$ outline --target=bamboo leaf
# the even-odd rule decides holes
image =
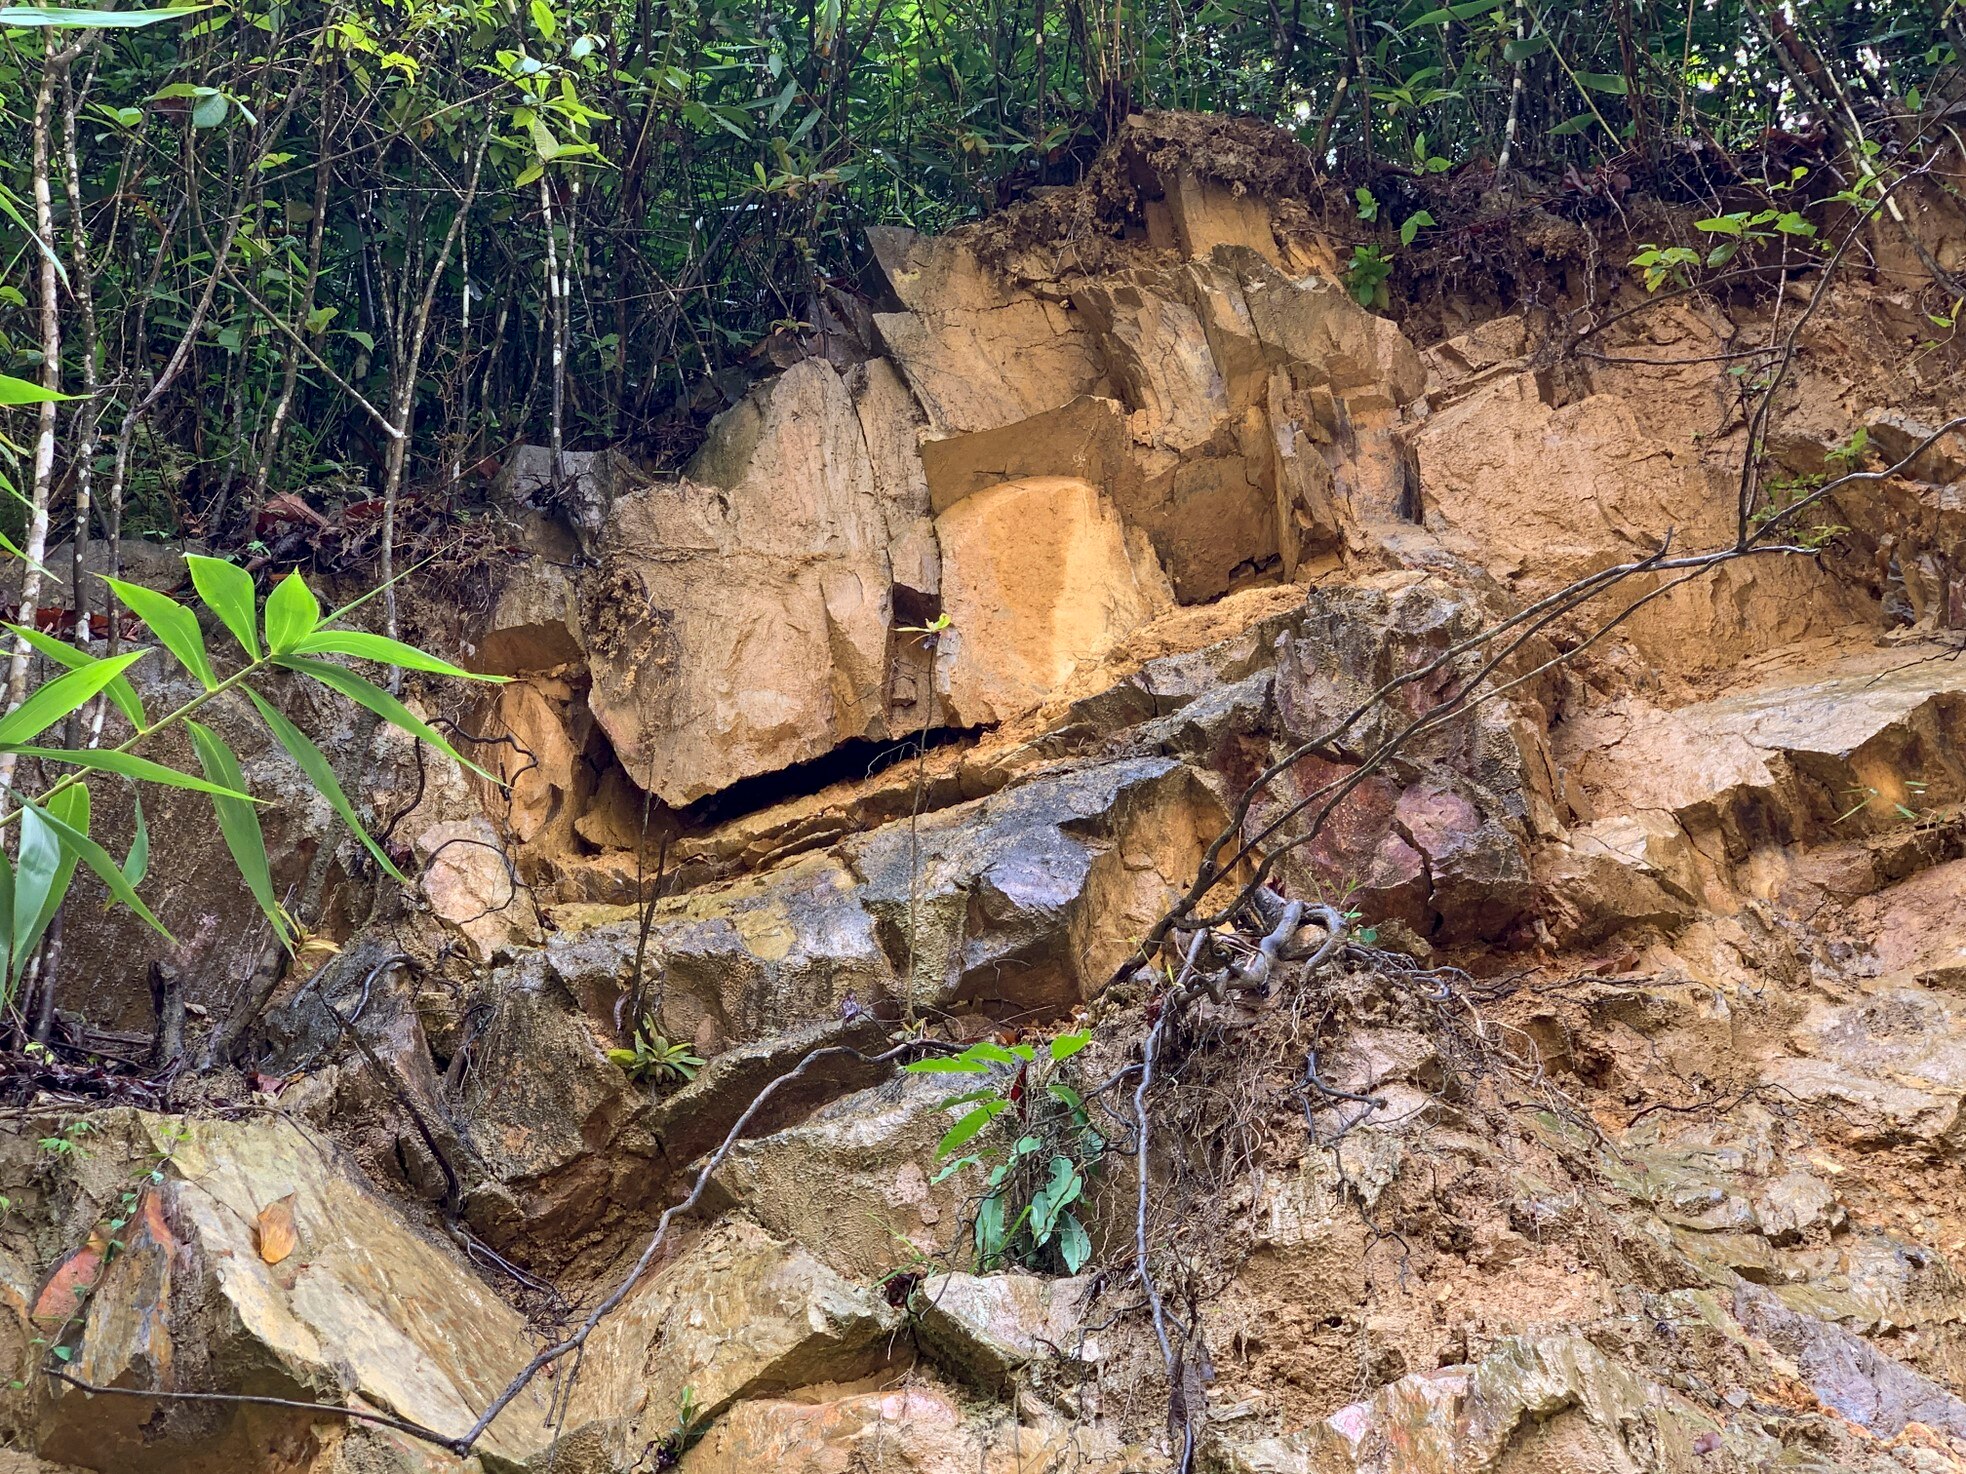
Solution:
[[[114,774],[138,780],[257,803],[248,793],[225,787],[153,761],[114,750],[21,747],[14,750],[21,755]]]
[[[145,903],[108,853],[100,845],[58,815],[23,797],[23,809],[38,812],[56,833],[105,884],[113,898],[127,907],[167,939],[172,935]]]
[[[395,726],[444,754],[472,772],[496,784],[500,781],[492,774],[462,755],[436,730],[418,718],[393,696],[342,666],[297,656],[275,657],[280,666],[308,676],[378,715]]]
[[[297,654],[341,654],[369,660],[383,664],[470,680],[502,682],[504,677],[472,673],[399,641],[378,635],[353,630],[323,630],[301,640],[292,648]]]
[[[130,851],[121,867],[121,872],[128,883],[133,887],[140,885],[147,873],[149,860],[149,832],[139,796],[134,805],[134,818],[135,830]]]
[[[255,807],[245,801],[213,795],[213,802],[221,833],[244,882],[283,945],[291,946],[290,932],[275,896],[263,837]],[[212,783],[236,792],[246,790],[246,784],[235,755],[212,731],[195,721],[185,721],[202,767]]]
[[[291,651],[316,630],[320,622],[320,608],[317,600],[297,571],[293,572],[279,583],[266,600],[264,615],[267,649],[276,656]]]
[[[98,664],[100,659],[44,632],[24,626],[11,624],[4,626],[44,656],[71,669],[83,669]],[[116,675],[105,688],[112,700],[135,727],[142,728],[148,722],[142,705],[126,676]]]
[[[41,403],[70,401],[76,397],[49,390],[30,381],[0,373],[0,407],[7,407]]]
[[[193,612],[161,592],[117,579],[106,579],[117,596],[157,637],[181,664],[210,691],[218,684],[207,656],[202,635]]]
[[[152,10],[109,10],[40,6],[0,6],[0,28],[132,29],[145,27],[164,21],[186,17],[210,8],[209,4],[191,4]]]
[[[0,748],[21,746],[83,705],[148,651],[137,651],[108,660],[101,660],[71,671],[43,684],[14,711],[0,720]]]
[[[361,823],[324,754],[300,729],[256,692],[247,687],[247,694],[271,732],[306,774],[317,790],[326,798],[385,872],[400,883],[408,885],[408,880]]]
[[[74,861],[66,852],[57,833],[38,810],[23,807],[15,883],[15,903],[9,947],[8,983],[16,989],[40,932],[40,916],[58,889],[65,889],[64,870],[72,877]]]
[[[197,555],[187,555],[186,560],[196,592],[231,632],[251,659],[260,659],[256,627],[256,598],[252,577],[243,569],[225,560]]]

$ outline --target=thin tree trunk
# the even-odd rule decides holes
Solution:
[[[388,446],[385,476],[381,564],[387,632],[393,638],[399,634],[394,562],[396,518],[415,406],[415,386],[434,300],[451,254],[476,200],[485,155],[493,132],[489,109],[465,189],[434,262],[430,265],[409,328],[406,347],[396,366],[397,380],[393,387],[391,418],[394,431]],[[392,669],[390,680],[392,689],[400,688],[401,669]]]
[[[320,271],[329,185],[332,173],[331,153],[332,131],[328,123],[329,109],[324,98],[318,144],[306,276],[300,307],[300,331],[305,332],[315,304]],[[278,459],[297,384],[300,344],[290,340],[284,364],[282,385],[254,475],[249,501],[256,506],[264,500],[271,476]]]
[[[41,249],[37,253],[38,326],[42,361],[41,386],[53,395],[61,391],[61,333],[59,289],[51,185],[51,130],[56,88],[87,40],[58,51],[52,34],[45,41],[44,60],[31,123],[31,188]],[[52,399],[39,405],[33,457],[29,515],[24,546],[26,556],[16,622],[24,628],[34,628],[42,583],[42,564],[46,555],[59,403]],[[6,707],[10,712],[25,700],[31,648],[24,638],[16,637],[8,667]],[[17,757],[11,752],[0,754],[0,796],[11,788]]]

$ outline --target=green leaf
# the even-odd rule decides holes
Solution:
[[[142,620],[188,671],[210,691],[218,685],[209,661],[195,615],[187,608],[162,593],[118,579],[106,579],[109,585],[123,603]]]
[[[975,1238],[980,1268],[989,1269],[1001,1256],[1008,1236],[1005,1223],[1006,1204],[1002,1194],[998,1193],[986,1197],[978,1206],[975,1229]]]
[[[1453,20],[1469,20],[1498,9],[1498,0],[1459,0],[1459,2],[1427,12],[1408,23],[1404,29],[1411,30],[1432,25],[1444,25]]]
[[[127,753],[112,750],[22,747],[15,749],[20,755],[67,764],[91,770],[112,773],[135,780],[252,801],[247,793],[223,787],[173,768]]]
[[[0,373],[0,407],[4,407],[53,402],[73,401],[76,397],[49,390],[30,381]]]
[[[502,682],[504,677],[474,674],[406,644],[386,637],[353,630],[324,630],[306,637],[292,648],[299,654],[342,654],[383,664],[470,680]]]
[[[1008,1100],[994,1100],[979,1106],[962,1117],[938,1142],[937,1151],[938,1160],[949,1155],[973,1138],[990,1122],[1010,1107]]]
[[[0,748],[20,746],[79,708],[108,685],[129,666],[149,652],[140,650],[113,658],[95,661],[88,666],[72,670],[42,685],[15,710],[0,720]]]
[[[530,12],[534,25],[544,39],[549,42],[555,40],[559,29],[557,19],[550,5],[544,0],[531,0]]]
[[[128,883],[133,887],[140,885],[147,873],[149,860],[149,832],[139,796],[134,805],[134,819],[135,831],[129,853],[121,867],[121,872]]]
[[[1090,1259],[1092,1248],[1088,1233],[1075,1215],[1067,1213],[1061,1216],[1058,1227],[1059,1252],[1069,1274],[1076,1275]]]
[[[1548,136],[1566,136],[1584,132],[1597,123],[1597,116],[1592,113],[1584,113],[1572,117],[1548,129]]]
[[[1509,40],[1503,47],[1503,57],[1511,63],[1526,60],[1548,49],[1550,43],[1547,36],[1540,33],[1525,38]]]
[[[907,1072],[926,1074],[988,1074],[987,1065],[958,1056],[929,1058],[913,1062],[904,1067]]]
[[[276,586],[266,600],[264,614],[266,642],[269,652],[277,656],[289,652],[319,627],[321,615],[318,601],[298,572],[292,572]]]
[[[1401,245],[1410,246],[1421,228],[1434,226],[1436,221],[1427,210],[1419,210],[1402,222],[1399,233]]]
[[[1092,1036],[1090,1031],[1078,1031],[1058,1035],[1049,1043],[1049,1057],[1054,1061],[1062,1061],[1070,1058],[1088,1046]]]
[[[49,27],[91,29],[140,28],[164,21],[186,17],[212,7],[207,4],[191,4],[154,10],[105,10],[39,6],[0,6],[0,28],[44,28]]]
[[[991,1041],[982,1041],[971,1045],[964,1051],[963,1058],[1001,1064],[1016,1064],[1019,1058],[1009,1050]]]
[[[114,899],[126,906],[159,933],[168,938],[172,935],[140,897],[107,851],[60,815],[23,796],[21,802],[24,810],[31,809],[39,814],[71,850],[102,880]]]
[[[281,656],[274,661],[278,665],[308,676],[378,715],[393,725],[442,753],[477,775],[495,784],[501,783],[497,777],[461,754],[437,731],[417,717],[395,697],[344,667],[299,656]]]
[[[278,905],[258,816],[252,803],[216,796],[212,799],[222,835],[244,882],[283,945],[291,945],[289,929]],[[239,793],[247,790],[236,756],[214,733],[201,724],[187,719],[186,726],[206,776],[215,784]]]
[[[21,812],[21,832],[16,867],[12,932],[9,942],[9,984],[17,988],[30,956],[44,929],[43,913],[51,917],[73,874],[75,861],[41,811],[24,807]]]
[[[287,718],[256,692],[246,687],[246,693],[275,737],[305,772],[315,787],[331,804],[386,874],[405,886],[410,883],[377,842],[368,834],[343,791],[331,766],[318,747]]]
[[[191,113],[192,126],[197,129],[208,129],[220,126],[228,114],[230,104],[228,98],[222,93],[213,92],[199,100],[194,106]]]
[[[82,669],[99,664],[99,658],[41,631],[18,625],[5,626],[44,656],[71,669]],[[112,700],[135,727],[140,728],[148,723],[140,701],[126,676],[118,675],[105,688]]]
[[[13,933],[15,875],[12,864],[4,852],[0,850],[0,947],[8,946]],[[0,966],[0,1007],[12,1003],[13,986],[10,969]]]
[[[1579,83],[1592,90],[1612,95],[1622,96],[1627,94],[1628,86],[1625,77],[1619,74],[1580,72],[1575,75]]]
[[[256,598],[252,577],[245,570],[226,560],[197,555],[185,555],[197,594],[235,637],[250,658],[257,661],[260,657],[256,628]]]

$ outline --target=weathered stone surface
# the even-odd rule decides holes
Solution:
[[[1925,988],[1886,985],[1870,996],[1845,1005],[1818,1003],[1789,1036],[1797,1057],[1774,1060],[1767,1066],[1769,1078],[1801,1099],[1833,1106],[1843,1128],[1872,1144],[1952,1142],[1959,1132],[1960,1101],[1966,1094],[1966,1061],[1956,1044],[1966,1019],[1953,997]]]
[[[823,1383],[849,1381],[909,1357],[908,1343],[895,1335],[901,1318],[875,1291],[843,1279],[803,1250],[773,1238],[755,1226],[735,1218],[706,1231],[638,1289],[592,1337],[566,1419],[569,1430],[591,1422],[613,1424],[624,1447],[636,1449],[673,1431],[686,1388],[703,1417],[716,1418],[736,1403]]]
[[[1308,1436],[1257,1441],[1233,1453],[1230,1466],[1242,1474],[1324,1474],[1328,1471],[1383,1471],[1388,1474],[1468,1474],[1498,1468],[1628,1471],[1644,1467],[1648,1390],[1632,1373],[1614,1364],[1579,1336],[1558,1334],[1537,1338],[1509,1338],[1477,1363],[1406,1375],[1364,1401],[1340,1409]]]
[[[1152,552],[1130,532],[1092,484],[1067,478],[1041,478],[1007,483],[965,497],[935,519],[943,560],[943,609],[954,627],[939,639],[937,667],[956,718],[966,726],[1000,721],[1035,706],[1082,665],[1097,661],[1123,637],[1172,602]]]
[[[1676,817],[1696,837],[1712,831],[1726,857],[1737,861],[1758,846],[1861,833],[1904,823],[1904,814],[1966,798],[1966,755],[1959,744],[1966,704],[1966,675],[1955,664],[1902,655],[1842,661],[1826,669],[1781,672],[1739,692],[1665,712],[1637,697],[1620,698],[1570,724],[1558,737],[1556,757],[1605,813],[1657,812]]]
[[[927,1256],[959,1247],[963,1230],[961,1193],[955,1181],[932,1182],[939,1169],[934,1149],[952,1119],[939,1105],[949,1092],[932,1077],[903,1076],[898,1093],[892,1086],[856,1093],[825,1106],[794,1126],[740,1142],[716,1175],[715,1190],[775,1235],[799,1242],[830,1268],[857,1282],[871,1283],[901,1265],[909,1247]]]
[[[1063,306],[1019,291],[980,263],[966,246],[947,237],[925,238],[906,230],[882,227],[867,233],[875,258],[905,313],[876,313],[874,321],[884,347],[908,381],[936,434],[989,430],[1062,405],[1081,394],[1099,392],[1101,376],[1093,343]]]
[[[822,1390],[809,1399],[751,1401],[736,1406],[681,1463],[684,1474],[747,1474],[764,1468],[791,1474],[856,1474],[862,1470],[917,1474],[1112,1474],[1149,1467],[1115,1452],[1094,1434],[1069,1428],[1053,1420],[1020,1423],[1013,1415],[965,1414],[955,1398],[930,1384],[891,1390],[828,1395]]]
[[[895,824],[842,844],[840,853],[861,883],[861,901],[874,916],[881,943],[917,1003],[1031,1017],[1077,1003],[1097,988],[1194,873],[1194,865],[1221,822],[1220,804],[1188,769],[1169,759],[1147,758],[1078,768],[1034,778],[993,797],[924,817],[917,825]]]
[[[1525,842],[1538,822],[1552,824],[1553,810],[1541,782],[1541,721],[1534,706],[1487,702],[1404,741],[1399,764],[1361,778],[1331,809],[1324,826],[1290,857],[1285,872],[1305,894],[1351,895],[1373,920],[1398,920],[1421,932],[1453,939],[1502,937],[1528,912],[1534,895]],[[1470,599],[1415,575],[1403,574],[1309,595],[1303,618],[1281,647],[1275,688],[1281,747],[1326,737],[1324,749],[1301,757],[1252,811],[1252,828],[1267,826],[1299,803],[1315,816],[1354,775],[1362,760],[1447,703],[1480,668],[1466,656],[1430,669],[1481,625]],[[1285,835],[1309,832],[1306,818],[1285,820]],[[1373,701],[1374,694],[1390,687],[1390,700]]]
[[[751,776],[819,755],[848,738],[884,735],[886,658],[891,609],[887,528],[858,414],[837,373],[816,359],[792,368],[721,418],[684,480],[648,486],[615,502],[603,563],[589,594],[587,632],[594,678],[589,700],[625,771],[668,803],[681,805]]]
[[[1091,1276],[1053,1280],[1019,1272],[989,1275],[951,1274],[932,1276],[917,1287],[914,1302],[924,1339],[933,1355],[967,1381],[998,1390],[1032,1363],[1059,1362],[1083,1369],[1100,1358],[1097,1340],[1085,1329],[1087,1301],[1097,1285]]]
[[[162,1185],[147,1192],[126,1234],[128,1251],[112,1263],[92,1297],[72,1366],[81,1379],[106,1385],[206,1390],[216,1376],[230,1389],[367,1406],[456,1434],[467,1426],[531,1353],[524,1319],[496,1298],[453,1253],[419,1235],[336,1160],[333,1146],[292,1122],[253,1117],[238,1122],[198,1121],[169,1154]],[[55,1398],[41,1447],[51,1457],[106,1471],[211,1468],[228,1447],[237,1468],[257,1468],[255,1449],[307,1432],[308,1415],[257,1409],[164,1408],[136,1399],[102,1399],[66,1388]],[[535,1387],[503,1414],[486,1435],[485,1455],[519,1461],[544,1443],[545,1394]],[[269,1241],[268,1215],[289,1213],[297,1242],[283,1255]],[[148,1126],[163,1150],[163,1118],[150,1118]]]

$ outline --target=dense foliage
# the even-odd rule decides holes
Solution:
[[[97,537],[114,529],[204,534],[240,548],[328,520],[336,538],[369,549],[405,494],[438,504],[485,458],[522,439],[578,446],[625,438],[660,444],[665,423],[724,403],[771,332],[816,322],[852,275],[860,226],[875,220],[938,228],[1083,169],[1117,114],[1152,106],[1247,112],[1289,127],[1349,190],[1380,178],[1506,170],[1666,169],[1686,154],[1753,153],[1776,128],[1889,162],[1950,76],[1966,20],[1957,0],[1609,0],[1568,8],[1537,0],[1206,0],[1151,8],[1115,0],[676,0],[238,0],[188,11],[99,13],[0,5],[0,203],[8,249],[0,289],[0,372],[82,398],[43,412],[61,427],[38,466],[30,411],[0,412],[9,481],[49,510],[52,547],[88,506]],[[307,487],[308,506],[270,500]]]

